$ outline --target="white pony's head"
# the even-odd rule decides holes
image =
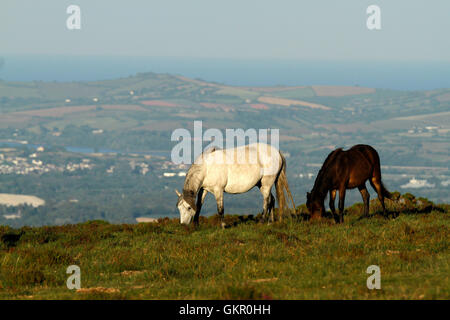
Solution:
[[[181,224],[185,224],[187,225],[191,223],[195,215],[196,211],[195,207],[189,203],[178,190],[175,190],[178,196],[177,207],[180,213],[180,222]]]

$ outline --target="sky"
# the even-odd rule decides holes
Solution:
[[[313,1],[285,0],[131,0],[124,1],[97,0],[0,0],[0,55],[93,55],[249,59],[266,59],[378,61],[450,61],[450,0],[370,0],[317,0]],[[68,30],[66,26],[67,8],[71,3],[81,7],[81,30]],[[368,16],[365,9],[374,3],[381,8],[381,30],[368,30],[366,23]]]

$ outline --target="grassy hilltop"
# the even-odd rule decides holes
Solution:
[[[14,229],[0,226],[0,299],[450,299],[449,205],[433,205],[406,195],[399,216],[388,220],[377,214],[379,207],[373,200],[371,218],[359,219],[361,203],[348,208],[344,225],[335,225],[331,218],[320,221],[305,221],[301,218],[304,207],[297,208],[298,215],[270,225],[259,223],[255,217],[226,215],[227,229],[218,229],[216,217],[202,218],[199,228],[181,226],[176,219],[160,219],[158,223],[117,225],[96,221],[73,225]],[[66,289],[66,268],[73,263],[81,268],[81,290],[73,291]],[[381,290],[368,290],[366,268],[373,264],[381,267]]]

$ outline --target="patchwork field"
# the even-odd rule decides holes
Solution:
[[[34,207],[38,207],[44,205],[45,205],[45,200],[39,198],[35,196],[22,195],[10,194],[6,194],[0,193],[0,205],[13,206],[26,205],[24,204],[29,205]]]
[[[258,97],[258,101],[269,104],[279,105],[286,106],[291,106],[295,105],[307,107],[314,109],[330,110],[332,108],[330,108],[326,106],[314,103],[312,103],[304,101],[281,98],[269,97],[264,96],[259,98]]]
[[[372,88],[368,88],[347,86],[312,86],[313,89],[317,96],[331,96],[338,97],[343,96],[354,95],[367,94],[374,93],[376,90]]]

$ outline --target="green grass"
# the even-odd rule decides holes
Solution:
[[[344,224],[336,225],[330,218],[319,221],[301,221],[297,219],[287,219],[282,223],[266,224],[257,222],[249,217],[225,216],[229,227],[225,229],[218,228],[217,217],[202,218],[199,228],[179,225],[176,219],[162,219],[157,224],[114,225],[99,221],[67,226],[13,229],[0,226],[0,299],[449,299],[449,225],[448,206],[434,208],[428,213],[402,213],[395,219],[385,219],[378,214],[365,219],[359,219],[359,206],[350,207]],[[66,289],[66,268],[74,263],[81,268],[81,292]],[[366,288],[367,267],[373,264],[381,267],[381,290],[370,290]]]

